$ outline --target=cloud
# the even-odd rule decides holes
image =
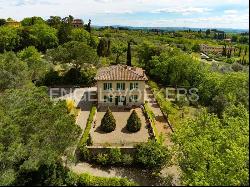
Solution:
[[[170,0],[69,0],[0,0],[0,7],[3,7],[0,11],[0,17],[6,18],[11,17],[17,20],[21,20],[25,17],[40,16],[46,19],[52,15],[57,15],[63,17],[70,15],[85,20],[92,19],[94,25],[116,25],[149,26],[183,26],[198,27],[206,25],[211,25],[229,27],[248,28],[248,22],[246,14],[249,6],[248,0],[204,0],[200,1],[194,0],[180,0],[176,1]],[[229,20],[221,21],[222,18]],[[242,19],[243,20],[237,19],[237,16]]]
[[[236,10],[224,10],[224,13],[227,14],[237,14],[239,12]]]
[[[37,4],[44,5],[54,5],[58,3],[54,3],[50,1],[46,0],[15,0],[11,2],[12,5],[16,6],[20,6],[35,5],[39,5]]]
[[[164,25],[179,26],[190,27],[194,27],[215,28],[239,28],[239,25],[242,25],[241,29],[242,28],[248,28],[249,22],[249,16],[248,14],[244,14],[242,15],[233,15],[213,16],[206,17],[186,18],[167,19],[163,19],[156,21],[156,24]]]
[[[213,9],[198,7],[170,7],[172,8],[168,8],[158,9],[151,12],[154,13],[175,13],[185,15],[196,13],[202,13],[211,11]]]
[[[121,11],[117,10],[119,11],[110,11],[108,10],[103,12],[106,14],[133,14],[134,12],[130,10],[125,10]]]
[[[113,1],[111,0],[94,0],[95,2],[102,3],[108,3]]]

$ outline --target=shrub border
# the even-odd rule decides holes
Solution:
[[[96,114],[97,110],[97,109],[94,105],[91,109],[86,125],[86,127],[82,136],[78,144],[78,150],[81,147],[85,147],[87,142],[88,141],[91,128],[92,124]]]
[[[155,123],[155,119],[154,114],[149,105],[147,104],[149,103],[145,103],[144,106],[144,113],[145,113],[147,118],[149,121],[150,126],[152,130],[154,138],[158,141],[159,139],[159,134],[156,127]]]
[[[174,132],[173,126],[172,125],[168,118],[168,114],[166,114],[162,108],[163,108],[162,106],[162,102],[159,97],[161,96],[157,96],[157,92],[159,94],[163,94],[161,90],[159,88],[156,82],[155,82],[151,80],[147,82],[149,83],[148,84],[151,90],[152,91],[155,98],[157,102],[160,107],[160,109],[163,115],[167,122],[169,127],[170,127],[171,131]],[[164,100],[164,102],[168,102],[170,101]],[[170,105],[172,104],[170,103],[169,103]]]

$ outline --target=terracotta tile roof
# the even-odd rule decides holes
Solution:
[[[83,21],[80,19],[74,19],[72,23],[75,24],[83,24]]]
[[[113,65],[115,66],[104,67],[99,69],[95,78],[95,80],[126,80],[124,81],[133,80],[144,81],[148,80],[143,69],[136,67],[132,67],[125,65]]]

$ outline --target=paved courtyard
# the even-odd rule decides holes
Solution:
[[[145,118],[143,114],[142,109],[138,107],[138,108],[135,109],[138,115],[141,120],[142,124],[140,131],[133,133],[128,132],[126,128],[127,121],[132,111],[132,110],[128,111],[124,111],[114,110],[112,112],[116,121],[116,127],[115,131],[108,133],[103,132],[100,128],[101,121],[105,113],[105,110],[98,111],[96,118],[96,123],[92,128],[90,133],[93,141],[93,146],[133,146],[136,144],[147,141],[149,137],[148,129],[146,127],[146,123]]]

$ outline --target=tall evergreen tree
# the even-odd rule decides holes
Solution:
[[[91,20],[89,18],[89,22],[88,22],[86,30],[90,33],[91,33]]]
[[[110,56],[111,52],[111,40],[109,39],[107,43],[107,51],[105,56],[107,57]]]
[[[105,47],[106,43],[105,45],[106,42],[104,38],[101,38],[97,47],[97,53],[99,57],[103,57],[105,53],[104,50],[105,52]]]
[[[227,49],[226,45],[224,45],[222,53],[222,56],[227,56]]]
[[[97,47],[97,53],[99,57],[105,57],[110,55],[111,51],[110,44],[111,46],[111,44],[110,40],[108,40],[105,38],[101,38]]]
[[[129,66],[133,65],[131,63],[131,42],[128,42],[127,56],[127,65]]]

